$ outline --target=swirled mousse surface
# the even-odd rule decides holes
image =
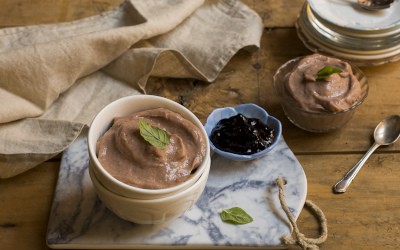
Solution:
[[[348,63],[338,59],[325,56],[318,54],[303,57],[294,68],[292,72],[287,73],[285,77],[285,87],[286,101],[293,102],[292,104],[306,111],[318,113],[329,112],[336,112],[346,110],[350,108],[362,98],[362,93],[360,83],[353,74],[352,68]],[[328,66],[343,70],[341,73],[334,73],[322,80],[317,80],[317,72],[326,66]]]
[[[200,129],[190,121],[186,119],[179,114],[163,108],[158,108],[139,112],[125,117],[120,117],[114,118],[113,124],[97,142],[97,155],[100,162],[105,169],[113,176],[117,179],[129,185],[142,188],[151,189],[160,189],[174,186],[190,178],[192,172],[199,167],[205,157],[206,151],[206,143]],[[145,141],[140,134],[139,123],[139,119],[143,119],[149,124],[165,131],[170,135],[170,143],[163,149],[158,148]]]

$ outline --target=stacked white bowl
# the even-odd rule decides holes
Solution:
[[[196,116],[189,110],[183,106],[171,100],[162,97],[146,95],[124,97],[111,103],[101,110],[94,119],[90,127],[88,135],[89,167],[89,171],[93,186],[99,197],[102,201],[110,210],[123,219],[136,223],[143,224],[157,224],[166,222],[174,219],[184,214],[198,199],[202,193],[206,185],[211,165],[209,140],[206,132],[202,124]],[[122,182],[114,177],[105,170],[99,161],[96,154],[96,145],[98,138],[107,131],[115,117],[120,117],[129,115],[133,113],[160,107],[165,108],[180,114],[200,128],[205,139],[206,145],[206,155],[201,165],[197,168],[189,179],[178,185],[169,188],[159,189],[147,189],[131,186]]]
[[[395,0],[390,8],[373,11],[364,9],[357,4],[357,0],[308,0],[303,6],[296,23],[297,32],[299,37],[308,49],[314,52],[336,57],[353,63],[359,66],[373,66],[396,61],[400,59],[400,0]]]

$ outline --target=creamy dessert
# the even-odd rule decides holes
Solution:
[[[171,187],[183,182],[191,177],[191,173],[199,167],[205,157],[206,151],[206,143],[199,128],[190,121],[186,119],[179,114],[163,108],[157,108],[143,111],[124,117],[115,117],[112,126],[108,129],[104,135],[99,138],[96,149],[98,158],[103,167],[113,176],[117,179],[129,185],[142,188],[151,189],[158,189]],[[141,133],[140,123],[144,123],[155,128],[155,131],[164,131],[168,136],[168,141],[164,147],[157,147],[147,141]]]
[[[367,95],[368,89],[367,81],[362,71],[346,62],[339,59],[317,54],[307,56],[298,58],[291,60],[280,67],[274,76],[274,85],[277,92],[281,99],[281,104],[286,115],[291,122],[302,129],[313,132],[328,132],[340,128],[349,121],[353,115],[356,108],[360,105]]]
[[[360,83],[353,74],[351,66],[348,63],[338,59],[325,56],[319,54],[315,54],[302,58],[292,70],[286,74],[284,81],[285,92],[282,94],[285,95],[285,100],[290,102],[305,111],[318,113],[323,112],[328,112],[332,113],[350,109],[356,103],[361,100],[363,96]],[[319,77],[318,73],[325,68],[327,72],[326,77]]]

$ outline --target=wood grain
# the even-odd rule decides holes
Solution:
[[[5,27],[40,24],[46,24],[71,21],[95,15],[110,10],[123,2],[123,0],[106,0],[108,1],[100,0],[2,0],[0,4],[0,27]]]
[[[18,249],[22,250],[27,249],[47,249],[45,240],[48,220],[59,169],[59,161],[46,162],[23,174],[10,179],[0,179],[0,243],[1,249],[7,250]]]
[[[328,221],[328,239],[320,249],[398,249],[400,245],[400,185],[398,179],[400,175],[400,144],[380,148],[368,161],[345,194],[337,195],[332,192],[332,185],[336,183],[348,169],[354,165],[371,145],[371,136],[374,128],[379,121],[389,114],[400,114],[400,62],[372,68],[363,68],[370,85],[369,95],[347,126],[336,132],[325,134],[312,134],[301,130],[290,123],[284,115],[274,91],[272,81],[273,75],[279,66],[290,59],[310,53],[299,40],[293,25],[304,0],[279,1],[271,0],[242,0],[260,14],[265,26],[260,49],[255,53],[240,51],[223,70],[215,82],[210,83],[189,79],[171,79],[151,78],[148,85],[149,93],[164,96],[181,103],[190,109],[204,122],[209,113],[213,108],[249,102],[256,103],[281,120],[283,124],[283,136],[305,170],[308,184],[308,197],[322,209]],[[48,218],[58,174],[59,157],[53,161],[47,162],[25,173],[10,179],[0,180],[0,249],[48,249],[45,244],[45,238]],[[104,12],[118,6],[124,0],[1,0],[0,5],[0,27],[53,23],[75,20]],[[298,221],[299,228],[307,237],[317,237],[319,232],[316,219],[309,211],[303,210]]]
[[[323,210],[328,220],[328,239],[321,249],[398,249],[400,242],[398,236],[400,232],[400,186],[398,180],[400,172],[400,154],[384,154],[372,155],[351,185],[345,194],[336,194],[332,193],[332,187],[342,176],[361,156],[350,154],[348,155],[328,155],[298,156],[299,161],[301,162],[306,173],[309,187],[307,199],[311,200]],[[318,237],[317,223],[314,217],[307,210],[303,210],[298,221],[302,232],[311,237]]]
[[[123,0],[34,0],[2,0],[0,11],[0,27],[18,26],[32,24],[44,24],[70,21],[95,15],[113,8],[125,1]],[[277,0],[243,0],[242,2],[246,4],[257,12],[262,19],[265,27],[293,27],[300,9],[305,0],[275,1]]]
[[[306,2],[303,0],[277,1],[275,0],[242,0],[242,2],[246,4],[258,13],[262,19],[265,27],[293,27],[296,20],[299,12],[302,6]]]

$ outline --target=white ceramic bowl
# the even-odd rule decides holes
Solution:
[[[126,197],[140,199],[153,199],[165,197],[190,187],[199,179],[203,172],[209,169],[210,161],[206,159],[210,157],[210,149],[208,136],[200,120],[189,110],[183,106],[169,99],[157,96],[147,95],[137,95],[121,98],[111,103],[102,109],[93,120],[88,133],[88,149],[90,158],[89,163],[97,178],[101,184],[114,193]],[[162,107],[178,113],[195,124],[202,131],[206,144],[206,156],[202,164],[193,173],[191,178],[180,184],[172,187],[161,189],[147,189],[135,187],[124,183],[115,178],[104,169],[98,159],[96,153],[96,143],[99,137],[105,133],[109,128],[114,118],[120,116],[126,116],[135,112],[157,108]]]
[[[208,178],[210,167],[210,159],[209,156],[206,160],[205,169],[199,179],[194,184],[187,188],[174,193],[166,197],[148,200],[144,200],[125,197],[114,193],[109,190],[101,184],[92,170],[93,168],[89,167],[89,171],[93,184],[95,190],[99,197],[105,205],[108,208],[119,217],[128,221],[140,224],[158,224],[167,222],[175,219],[181,216],[190,208],[194,205],[201,195],[205,187]]]

